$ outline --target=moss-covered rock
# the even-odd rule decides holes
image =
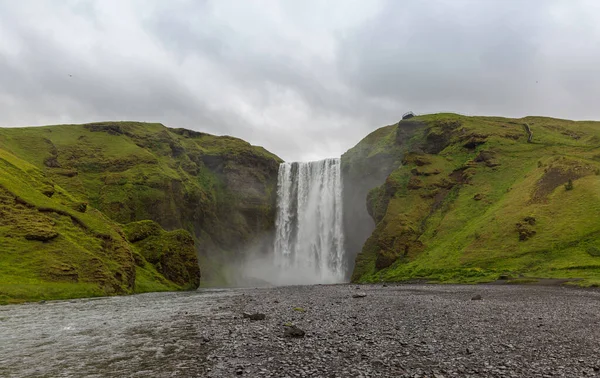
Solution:
[[[194,289],[198,287],[200,282],[200,270],[192,236],[186,230],[164,231],[157,223],[147,220],[143,221],[130,223],[125,226],[125,232],[129,241],[134,243],[135,250],[161,274],[167,279],[182,287],[189,289]]]

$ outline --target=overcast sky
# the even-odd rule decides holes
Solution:
[[[288,161],[337,157],[377,127],[397,122],[405,111],[424,113],[447,111],[478,115],[524,116],[541,115],[574,119],[600,119],[600,1],[420,0],[360,0],[216,1],[134,0],[60,1],[0,0],[0,126],[18,126],[117,120],[152,121],[222,135],[233,135],[263,146]]]

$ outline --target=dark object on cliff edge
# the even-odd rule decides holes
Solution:
[[[290,326],[286,326],[286,327],[284,331],[284,337],[297,338],[306,336],[305,335],[305,331],[293,325]]]
[[[402,119],[403,120],[409,119],[415,117],[415,114],[411,111],[408,112],[403,114]]]
[[[266,315],[261,313],[257,313],[251,314],[247,313],[243,313],[243,317],[245,318],[249,318],[249,319],[254,321],[259,320],[264,320],[266,317]]]

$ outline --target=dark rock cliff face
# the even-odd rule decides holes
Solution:
[[[345,247],[349,279],[354,269],[355,259],[362,249],[364,244],[375,228],[375,221],[367,199],[370,191],[384,183],[391,172],[401,163],[403,155],[415,130],[423,124],[408,120],[404,120],[395,125],[387,126],[375,131],[363,139],[354,147],[342,155],[342,167]]]

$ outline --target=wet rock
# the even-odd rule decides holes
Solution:
[[[247,318],[253,321],[264,320],[266,317],[266,315],[262,313],[252,313],[254,314],[247,313],[243,313],[243,318]]]
[[[470,299],[473,300],[482,300],[482,296],[478,294],[474,296]]]
[[[284,337],[293,338],[297,338],[304,337],[306,332],[294,325],[291,325],[286,327],[284,330]]]

